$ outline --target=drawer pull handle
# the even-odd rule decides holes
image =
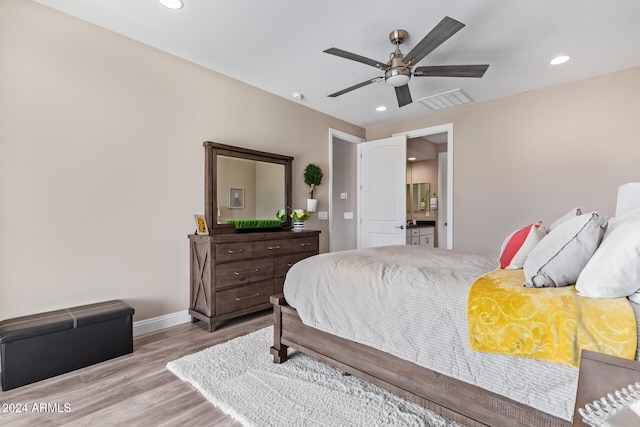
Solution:
[[[243,297],[235,297],[236,302],[237,301],[240,301],[244,299],[252,298],[260,296],[260,293],[256,293],[256,294]]]
[[[269,246],[268,249],[271,250],[279,249],[282,247],[278,245],[279,246]]]
[[[238,252],[236,253],[240,253],[244,251],[243,249],[238,249],[236,250],[228,250],[228,253],[232,254]]]
[[[309,246],[312,244],[309,242],[305,242],[307,243],[301,243],[300,246]]]
[[[260,270],[256,268],[257,269],[243,271],[239,272],[237,271],[233,273],[237,276],[238,276],[242,274],[249,274],[257,272],[261,271]]]

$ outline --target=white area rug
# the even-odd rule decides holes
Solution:
[[[273,328],[269,327],[168,363],[167,368],[181,379],[190,383],[213,404],[246,426],[412,426],[448,427],[457,425],[419,406],[405,401],[377,387],[351,376],[346,376],[339,371],[303,354],[289,350],[290,358],[285,364],[273,364],[269,349],[273,339]]]

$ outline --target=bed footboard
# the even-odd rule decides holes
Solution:
[[[478,387],[438,373],[373,348],[351,341],[343,339],[304,325],[297,314],[296,310],[286,304],[283,294],[270,297],[274,307],[274,345],[270,348],[276,364],[287,361],[287,349],[290,347],[330,365],[389,391],[407,400],[418,404],[451,420],[466,426],[506,426],[569,427],[571,423]]]
[[[282,307],[286,305],[286,302],[282,293],[269,298],[274,307],[273,311],[274,313],[274,345],[269,349],[274,358],[274,363],[280,364],[287,361],[288,346],[284,345],[281,340],[282,336]]]

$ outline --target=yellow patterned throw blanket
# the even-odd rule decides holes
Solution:
[[[469,290],[467,308],[469,338],[471,350],[549,361],[579,367],[580,351],[584,349],[634,360],[637,342],[635,315],[627,298],[607,299],[595,299],[578,296],[574,286],[555,288],[523,288],[522,284],[525,280],[523,270],[507,270],[497,269],[476,279]]]

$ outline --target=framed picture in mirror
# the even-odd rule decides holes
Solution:
[[[237,188],[229,187],[229,208],[236,209],[240,209],[244,208],[244,188]]]

